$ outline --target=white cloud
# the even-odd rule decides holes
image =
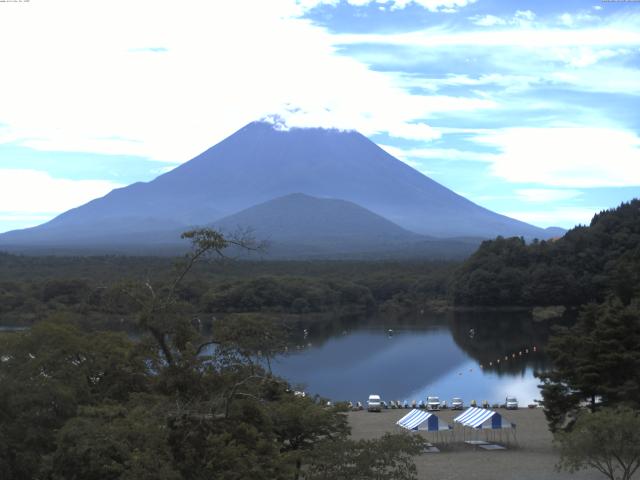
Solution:
[[[381,6],[389,6],[392,10],[403,9],[410,5],[415,5],[420,6],[432,12],[439,12],[452,13],[468,5],[476,2],[478,0],[345,0],[350,5],[360,7],[368,6],[372,4],[377,4]],[[340,0],[297,0],[297,2],[303,10],[310,10],[321,5],[336,5],[340,3]]]
[[[508,22],[503,18],[493,15],[488,14],[486,15],[477,15],[468,18],[476,25],[483,26],[487,26],[504,25]]]
[[[517,10],[510,22],[511,23],[517,25],[521,27],[531,27],[536,17],[536,15],[533,11],[529,10]]]
[[[492,27],[498,25],[509,25],[521,27],[531,27],[533,24],[536,17],[535,13],[530,10],[523,10],[525,11],[517,10],[515,14],[509,17],[499,17],[491,14],[481,15],[476,15],[468,18],[473,24],[486,27]]]
[[[406,139],[430,141],[432,140],[439,139],[441,136],[440,132],[426,124],[422,123],[414,123],[410,124],[404,123],[406,124],[400,124],[396,126],[391,126],[387,131],[390,136]]]
[[[593,65],[586,69],[569,69],[554,71],[550,73],[546,76],[550,82],[558,84],[564,84],[576,90],[580,90],[590,92],[598,92],[615,93],[629,95],[640,95],[640,83],[638,70],[631,68],[612,66],[604,66]]]
[[[564,13],[559,16],[558,19],[561,24],[570,27],[576,27],[586,23],[600,21],[600,17],[586,12],[579,12],[577,13]]]
[[[318,4],[336,4],[332,0],[270,1],[235,0],[224,4],[199,0],[184,2],[142,0],[133,3],[120,0],[104,3],[73,0],[31,3],[28,7],[11,10],[0,17],[0,43],[15,46],[0,50],[0,63],[6,73],[0,93],[0,123],[8,126],[2,141],[14,141],[36,149],[139,155],[173,163],[186,161],[250,121],[278,112],[293,126],[322,126],[356,129],[368,135],[385,131],[403,138],[437,139],[438,133],[423,122],[436,113],[495,108],[495,102],[481,98],[411,95],[393,75],[373,71],[357,60],[338,54],[333,34],[298,17]],[[416,3],[428,9],[455,8],[467,5],[469,0],[421,0]],[[398,8],[410,2],[396,0]]]
[[[392,8],[400,9],[406,7],[407,5],[414,4],[421,6],[426,9],[433,12],[439,12],[453,13],[466,6],[474,3],[478,0],[391,0]]]
[[[566,200],[578,197],[583,194],[580,190],[568,189],[536,189],[532,188],[530,189],[522,189],[516,190],[516,193],[520,199],[529,202],[539,203],[554,202],[562,200]]]
[[[97,197],[102,196],[114,189],[123,186],[109,181],[95,180],[74,180],[55,178],[42,171],[22,169],[0,169],[0,214],[4,217],[10,217],[14,220],[22,220],[30,218],[37,222],[87,202]]]
[[[479,134],[473,139],[480,144],[499,149],[501,153],[493,157],[491,169],[493,174],[510,182],[523,183],[536,183],[549,186],[566,187],[615,187],[640,185],[640,139],[634,132],[610,128],[582,127],[550,127],[548,128],[507,128]]]
[[[579,224],[588,225],[596,212],[605,208],[599,207],[569,207],[547,208],[540,211],[520,211],[516,210],[504,212],[500,212],[505,215],[525,222],[540,226],[544,228],[554,226],[560,226],[564,228],[571,228]]]
[[[625,48],[609,49],[611,48],[600,49],[596,49],[585,47],[574,47],[572,48],[557,48],[552,50],[552,52],[557,59],[572,67],[582,68],[596,64],[601,60],[627,54],[631,52]]]
[[[384,44],[400,46],[433,48],[438,47],[461,47],[466,46],[489,47],[514,47],[530,49],[542,49],[551,47],[580,46],[608,47],[613,45],[626,46],[640,46],[640,32],[637,28],[639,21],[634,17],[633,22],[580,29],[542,28],[531,28],[470,31],[445,31],[440,27],[405,33],[387,34],[346,34],[336,35],[336,42],[344,44]]]
[[[25,222],[32,225],[36,225],[48,220],[51,219],[51,215],[35,214],[30,215],[26,214],[13,213],[9,212],[0,212],[0,221],[5,222]]]
[[[379,145],[386,151],[395,157],[404,161],[412,159],[432,159],[456,161],[466,161],[489,162],[493,161],[497,154],[486,153],[474,151],[467,151],[450,148],[418,148],[404,149],[387,145]]]
[[[475,77],[465,74],[450,74],[442,78],[433,78],[423,79],[412,77],[404,78],[404,84],[410,86],[426,88],[434,92],[444,86],[465,86],[474,87],[492,85],[503,87],[503,92],[515,92],[530,88],[533,84],[542,82],[543,80],[540,76],[492,73],[490,74],[482,74]]]

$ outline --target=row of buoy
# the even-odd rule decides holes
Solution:
[[[511,355],[505,355],[503,359],[501,358],[496,359],[495,364],[498,365],[503,361],[508,361],[528,354],[537,352],[537,347],[532,345],[531,349],[527,348],[516,353],[512,353]],[[494,366],[494,361],[490,361],[488,365],[490,367]],[[485,367],[482,363],[479,366],[481,370]]]
[[[491,360],[488,364],[489,368],[495,365],[499,365],[503,361],[507,361],[512,360],[527,354],[537,352],[537,347],[532,345],[531,349],[527,348],[516,353],[512,353],[511,356],[507,355],[502,358],[498,358],[495,362]],[[481,370],[485,368],[484,364],[480,364],[479,367]],[[467,373],[473,373],[474,369],[470,368]],[[465,372],[458,372],[458,376],[462,376]]]

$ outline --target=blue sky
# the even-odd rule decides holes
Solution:
[[[593,213],[640,195],[640,2],[591,1],[403,0],[288,0],[216,2],[58,0],[54,2],[0,3],[0,61],[4,72],[0,84],[0,232],[38,224],[66,210],[134,181],[147,181],[189,159],[251,121],[276,113],[291,126],[320,126],[359,130],[391,153],[446,186],[487,208],[545,227],[588,223]]]

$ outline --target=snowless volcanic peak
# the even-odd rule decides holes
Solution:
[[[546,238],[550,235],[542,229],[493,212],[477,205],[441,185],[390,155],[364,136],[355,131],[315,128],[283,128],[282,123],[261,121],[251,123],[191,160],[147,183],[137,183],[112,191],[107,195],[64,213],[47,223],[35,228],[12,232],[0,236],[0,244],[57,243],[89,241],[97,237],[105,241],[114,234],[123,241],[157,236],[160,231],[175,231],[188,226],[209,224],[240,211],[276,198],[296,193],[351,202],[411,232],[436,237],[494,237],[498,235]]]

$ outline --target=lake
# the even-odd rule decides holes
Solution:
[[[370,393],[377,393],[387,400],[419,400],[434,394],[449,403],[454,396],[461,396],[467,405],[472,398],[479,402],[485,399],[492,403],[502,403],[507,395],[515,395],[522,406],[540,398],[538,387],[539,380],[534,377],[534,371],[545,370],[549,364],[543,351],[549,332],[547,325],[533,322],[527,313],[453,313],[444,315],[426,314],[401,321],[381,316],[371,319],[333,324],[301,325],[297,332],[297,346],[289,350],[289,354],[278,358],[273,364],[273,371],[312,395],[317,394],[335,401],[365,401]]]

